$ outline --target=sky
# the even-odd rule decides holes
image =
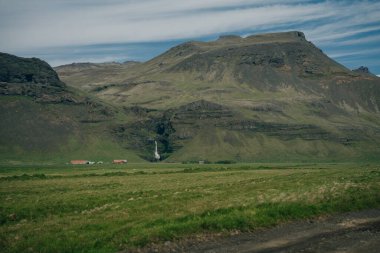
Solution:
[[[76,62],[145,61],[162,53],[171,47],[189,40],[208,41],[217,39],[220,35],[233,34],[243,36],[271,32],[279,32],[296,30],[304,32],[307,39],[319,47],[329,56],[351,69],[364,65],[368,67],[372,73],[380,75],[380,1],[359,1],[331,0],[327,1],[305,0],[134,0],[0,0],[0,51],[26,57],[39,57],[54,66]]]

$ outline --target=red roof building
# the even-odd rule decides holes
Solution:
[[[71,160],[70,163],[74,165],[79,165],[86,164],[89,162],[86,160]]]
[[[113,163],[116,164],[123,164],[127,163],[127,160],[113,160]]]

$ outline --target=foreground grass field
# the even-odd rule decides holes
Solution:
[[[287,220],[310,217],[323,214],[378,207],[380,206],[380,166],[344,164],[302,165],[256,165],[248,164],[214,165],[150,164],[129,164],[120,166],[46,167],[8,167],[0,168],[0,252],[110,252],[143,246],[151,242],[179,239],[190,235],[237,230],[245,231],[273,225]]]

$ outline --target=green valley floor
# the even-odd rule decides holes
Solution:
[[[0,171],[0,252],[114,252],[135,250],[152,245],[164,245],[170,241],[179,242],[195,237],[204,238],[215,235],[221,236],[233,233],[251,232],[296,220],[301,220],[332,214],[376,208],[380,208],[380,166],[376,164],[220,164],[136,164],[123,165],[69,166],[1,166]]]

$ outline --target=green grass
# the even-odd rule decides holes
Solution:
[[[246,231],[274,225],[285,221],[332,213],[371,208],[380,207],[380,167],[376,165],[342,164],[235,164],[221,165],[209,164],[205,165],[187,164],[127,164],[129,165],[78,166],[0,167],[0,252],[113,252],[125,249],[144,246],[149,243],[183,238],[191,235],[225,232],[236,229]]]
[[[76,159],[110,162],[114,159],[127,159],[134,162],[142,162],[144,161],[133,152],[125,147],[120,145],[110,131],[116,120],[112,119],[103,122],[91,123],[81,123],[80,121],[86,118],[87,110],[84,105],[58,104],[42,104],[33,102],[33,99],[29,97],[9,96],[0,96],[0,164],[23,164],[27,163],[32,164],[50,163],[63,164]],[[57,115],[61,116],[57,120]]]

